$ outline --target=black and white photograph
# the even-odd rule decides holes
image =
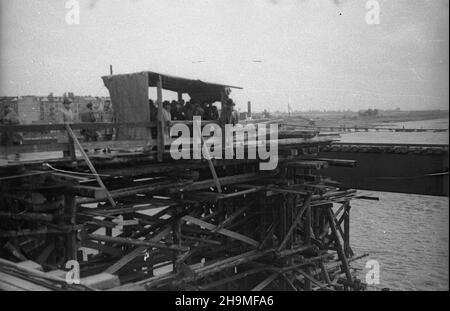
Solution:
[[[0,291],[99,291],[166,292],[168,296],[157,295],[165,307],[230,310],[279,308],[282,294],[297,302],[303,294],[296,291],[381,292],[449,291],[449,0],[0,0]]]

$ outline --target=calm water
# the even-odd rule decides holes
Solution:
[[[341,135],[341,142],[370,143],[400,143],[423,144],[449,144],[449,131],[444,132],[370,132],[366,132],[346,133]],[[426,121],[400,122],[401,123],[388,123],[383,127],[396,128],[419,128],[448,129],[449,125],[449,118],[441,119]]]
[[[361,193],[379,197],[380,201],[352,200],[351,221],[351,241],[356,254],[368,253],[371,255],[357,262],[353,266],[360,268],[360,276],[363,281],[369,269],[365,267],[366,260],[377,260],[380,265],[380,283],[377,287],[387,287],[393,290],[449,290],[449,198],[418,195],[365,191]],[[448,144],[449,137],[448,132],[442,133],[401,133],[381,132],[365,133],[344,134],[342,142],[419,143]],[[388,125],[409,128],[448,128],[449,118],[431,121],[405,122]]]

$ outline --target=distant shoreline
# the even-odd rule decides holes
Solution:
[[[366,127],[371,127],[384,126],[392,123],[433,120],[449,118],[449,110],[433,110],[431,111],[380,111],[378,116],[360,116],[357,112],[319,112],[317,113],[313,112],[299,113],[290,117],[292,121],[305,122],[302,118],[313,120],[316,126],[325,126]]]

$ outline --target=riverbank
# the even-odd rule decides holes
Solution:
[[[363,116],[356,112],[349,111],[339,112],[330,111],[320,112],[305,112],[293,114],[285,119],[300,124],[309,125],[307,119],[313,121],[316,126],[334,126],[338,127],[342,126],[349,127],[377,127],[389,125],[393,123],[430,120],[440,119],[449,117],[449,110],[410,111],[390,111],[379,111],[377,116]]]

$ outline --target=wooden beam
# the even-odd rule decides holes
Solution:
[[[143,255],[145,251],[146,251],[148,247],[146,246],[139,246],[123,257],[105,270],[104,272],[113,274],[120,270],[121,268],[139,256]],[[153,237],[148,240],[149,241],[155,243],[161,240],[162,239],[171,232],[171,230],[170,226],[169,226]]]
[[[86,239],[92,240],[101,241],[117,244],[135,245],[140,246],[144,246],[148,248],[156,248],[165,250],[176,251],[187,251],[190,249],[184,246],[170,245],[163,244],[161,243],[144,240],[133,239],[131,238],[113,237],[101,235],[93,234],[86,234]]]
[[[346,257],[350,257],[354,255],[350,247],[350,208],[351,208],[350,204],[347,204],[344,211],[344,234],[343,238],[344,244],[344,250]]]
[[[159,162],[163,162],[163,157],[165,146],[165,139],[163,129],[164,125],[165,126],[163,118],[163,113],[162,108],[163,110],[162,88],[162,77],[160,74],[157,81],[157,102],[158,106],[157,119],[157,135],[158,145],[157,143],[158,153],[157,158]]]
[[[89,158],[85,152],[84,149],[81,144],[78,140],[69,124],[66,124],[66,129],[68,133],[75,143],[87,164],[89,168],[94,175],[95,178],[100,186],[104,189],[105,189],[108,200],[110,203],[112,207],[113,207],[117,206],[114,200],[98,174],[95,168],[91,162]]]
[[[350,284],[353,283],[352,275],[351,275],[349,267],[347,258],[344,252],[339,236],[338,230],[337,230],[334,216],[333,212],[331,208],[328,208],[327,211],[330,225],[336,245],[337,252],[340,260],[341,260],[344,271],[347,279]]]
[[[279,273],[277,272],[275,273],[273,273],[270,275],[256,286],[250,291],[260,291],[262,290],[271,283],[279,277]]]
[[[218,233],[229,237],[243,242],[256,247],[260,244],[258,242],[248,237],[238,233],[225,229],[220,229],[216,232]],[[189,222],[212,231],[216,228],[216,226],[212,224],[193,217],[187,215],[182,218],[184,221]]]
[[[303,205],[298,212],[295,219],[292,223],[287,233],[277,249],[278,252],[282,250],[285,246],[290,237],[294,231],[294,230],[300,221],[303,214],[309,207],[310,206],[312,194],[309,194],[305,200]]]
[[[117,128],[150,127],[155,127],[157,126],[156,122],[140,121],[142,122],[126,122],[104,123],[75,123],[71,124],[71,128],[74,130],[90,129],[99,130],[110,128]],[[0,125],[0,132],[37,132],[60,131],[65,131],[65,124],[30,124],[28,125]]]

